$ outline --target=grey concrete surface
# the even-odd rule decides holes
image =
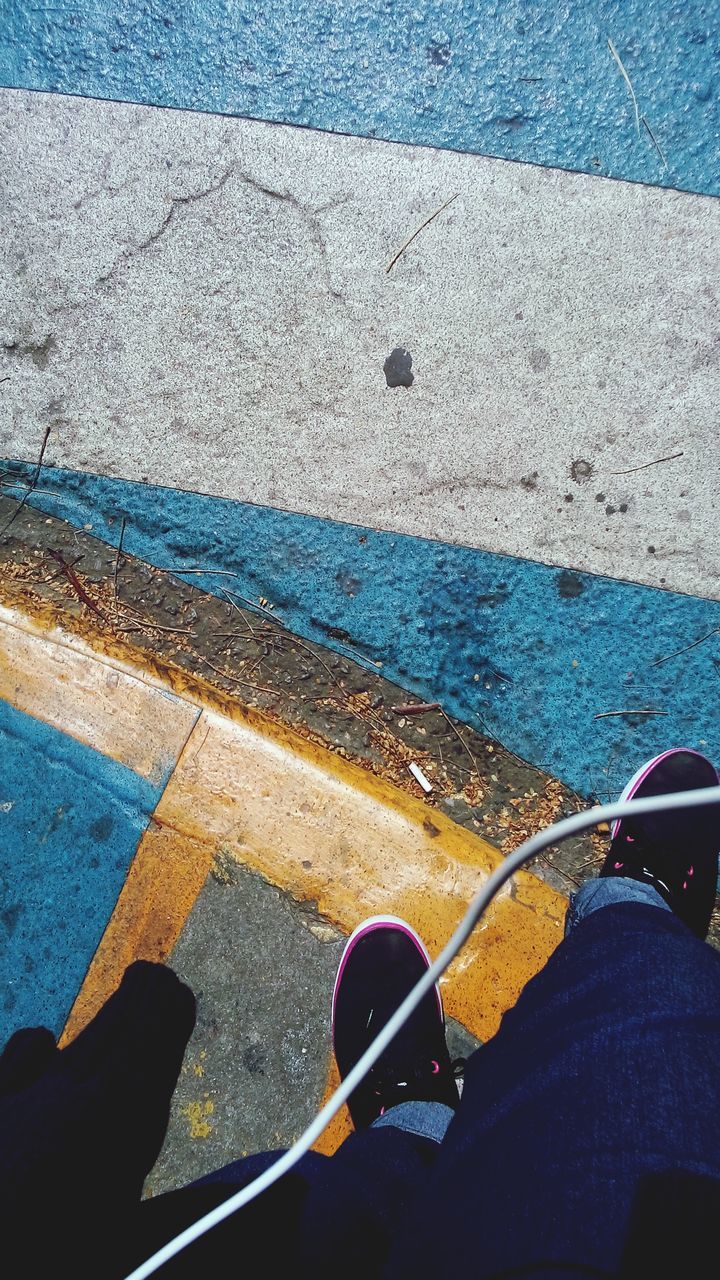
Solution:
[[[330,1049],[329,1016],[331,992],[343,942],[341,934],[289,903],[277,889],[230,862],[208,877],[169,962],[194,991],[197,1001],[197,1023],[186,1054],[175,1096],[165,1146],[145,1188],[155,1193],[181,1185],[250,1152],[287,1146],[302,1132],[317,1110],[327,1076]]]
[[[345,938],[316,914],[311,905],[294,902],[262,879],[229,860],[218,864],[203,888],[171,957],[171,966],[193,988],[197,1001],[197,1019],[172,1103],[170,1123],[163,1150],[146,1183],[145,1193],[155,1195],[181,1186],[251,1152],[287,1147],[296,1139],[318,1111],[327,1079],[330,1056],[330,997]],[[479,1043],[464,1027],[449,1018],[447,1032],[451,1057],[468,1056]]]
[[[718,595],[716,412],[720,382],[717,264],[720,246],[720,206],[712,199],[489,159],[169,110],[7,91],[0,94],[4,228],[0,302],[0,449],[6,456],[36,457],[45,426],[52,425],[48,462],[172,485],[448,540],[707,595]],[[396,347],[412,356],[412,385],[388,386],[383,366]],[[424,219],[457,192],[455,201],[414,239],[388,274],[390,258]]]

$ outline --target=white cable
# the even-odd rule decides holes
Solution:
[[[492,899],[505,882],[527,861],[546,848],[590,827],[634,814],[658,812],[720,802],[720,786],[596,806],[582,813],[572,815],[530,838],[504,860],[473,899],[465,915],[439,956],[417,983],[339,1087],[295,1144],[257,1178],[183,1231],[133,1271],[125,1280],[144,1280],[198,1238],[254,1199],[286,1173],[310,1150],[325,1128],[381,1055],[427,992],[434,986],[466,941]]]

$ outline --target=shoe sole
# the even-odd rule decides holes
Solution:
[[[627,784],[620,796],[618,801],[623,802],[632,798],[636,793],[642,783],[658,763],[676,754],[688,754],[700,758],[713,767],[711,762],[700,752],[687,748],[673,748],[663,752],[641,766]],[[611,841],[616,838],[622,819],[615,819],[611,827]]]
[[[377,915],[368,918],[358,925],[348,939],[340,960],[332,994],[331,1019],[332,1038],[334,1047],[336,1001],[340,984],[349,956],[357,943],[361,938],[381,927],[394,927],[410,938],[422,956],[429,968],[432,962],[428,951],[419,935],[406,921],[391,915]],[[442,999],[439,984],[435,983],[435,991],[439,1016],[444,1028],[445,1022]]]

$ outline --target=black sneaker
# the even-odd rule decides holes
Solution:
[[[716,895],[720,841],[720,806],[707,805],[696,808],[642,815],[614,821],[611,830],[611,848],[599,876],[623,876],[652,885],[681,920],[700,938],[706,938]],[[671,749],[644,764],[626,786],[620,799],[648,797],[679,791],[689,791],[718,785],[718,774],[711,762],[699,753],[688,749]]]
[[[332,1030],[334,1051],[342,1080],[346,1076],[431,963],[421,939],[408,924],[392,916],[374,916],[363,922],[351,935],[344,950],[334,986],[332,1006]],[[445,1025],[439,985],[429,991],[347,1103],[355,1129],[366,1128],[389,1108],[407,1101],[437,1101],[456,1109],[459,1099],[445,1038]]]

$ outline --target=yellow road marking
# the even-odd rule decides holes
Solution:
[[[323,915],[347,932],[369,914],[388,911],[410,920],[435,955],[456,925],[475,891],[502,859],[498,851],[424,803],[254,710],[229,705],[197,714],[204,701],[213,706],[213,694],[185,679],[182,698],[173,694],[157,666],[147,675],[127,660],[97,656],[86,643],[56,628],[44,637],[33,624],[19,625],[16,611],[0,610],[0,696],[150,776],[171,753],[183,750],[146,834],[67,1024],[66,1039],[83,1026],[119,982],[126,965],[136,958],[167,960],[216,855],[229,855],[302,900],[314,901]],[[446,1010],[483,1040],[495,1033],[501,1017],[561,940],[566,900],[529,873],[520,873],[498,898],[442,983]]]
[[[18,709],[70,735],[129,768],[157,785],[164,779],[177,758],[197,718],[199,709],[168,690],[157,689],[142,679],[101,660],[0,618],[0,697]]]
[[[207,843],[168,829],[162,829],[152,824],[143,835],[114,910],[74,1004],[63,1032],[61,1044],[68,1043],[92,1019],[119,984],[127,966],[137,958],[162,963],[168,960],[212,863],[212,849]]]
[[[472,896],[502,859],[497,850],[439,813],[426,805],[362,769],[270,722],[260,729],[257,717],[232,720],[206,710],[194,729],[155,812],[156,822],[234,858],[300,899],[315,901],[321,914],[348,932],[371,913],[390,912],[409,920],[435,955],[460,920]],[[504,888],[444,980],[445,1009],[484,1041],[497,1030],[501,1016],[561,940],[566,900],[530,873],[520,873],[514,884]]]

